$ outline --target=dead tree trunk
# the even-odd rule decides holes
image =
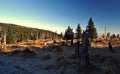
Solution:
[[[71,34],[71,47],[73,44],[73,38],[74,40],[73,34]]]
[[[4,33],[3,39],[3,43],[2,50],[3,52],[7,52],[6,43],[6,33]]]
[[[111,52],[115,52],[112,46],[111,42],[111,40],[108,44],[109,51]]]
[[[87,32],[83,32],[82,43],[81,54],[81,58],[79,59],[81,59],[80,63],[83,67],[89,63],[89,57],[88,48],[89,44],[88,39],[88,33]]]
[[[80,48],[80,41],[77,41],[75,49],[75,55],[78,59],[80,56],[79,50]]]
[[[6,46],[6,33],[4,33],[4,43]]]
[[[73,44],[73,37],[71,40],[71,47]]]

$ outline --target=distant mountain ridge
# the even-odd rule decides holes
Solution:
[[[54,32],[46,30],[41,29],[33,28],[22,26],[17,25],[15,24],[1,23],[0,24],[0,38],[2,38],[4,33],[6,33],[6,42],[9,43],[13,43],[18,42],[31,40],[44,39],[51,39],[60,38],[62,37],[58,34]],[[2,40],[1,41],[2,43]]]

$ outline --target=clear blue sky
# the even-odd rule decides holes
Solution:
[[[87,25],[89,18],[92,17],[99,34],[104,33],[104,29],[106,25],[107,31],[108,32],[115,33],[119,33],[120,31],[120,0],[0,0],[0,22],[14,23],[16,24],[23,25],[31,27],[33,27],[50,30],[55,32],[56,31],[59,33],[65,31],[65,30],[69,24],[74,30],[75,30],[79,22],[83,30],[84,29],[85,29]]]

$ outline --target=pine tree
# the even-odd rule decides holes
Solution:
[[[111,38],[116,38],[116,35],[114,34],[112,34]]]
[[[61,37],[62,38],[63,38],[63,34],[62,31],[60,35]]]
[[[117,38],[120,38],[119,34],[117,34]]]
[[[107,38],[110,38],[110,32],[107,33]]]
[[[68,26],[67,30],[66,28],[64,39],[69,40],[72,38],[73,38],[73,33],[74,35],[73,30],[73,28],[72,30],[70,26]]]
[[[92,42],[92,39],[99,37],[97,35],[97,29],[96,29],[93,21],[91,17],[88,22],[88,25],[86,31],[88,32],[89,36],[89,37],[91,40]]]
[[[105,34],[102,34],[102,38],[105,38]]]
[[[76,30],[76,38],[79,39],[80,39],[82,34],[81,33],[82,29],[81,31],[81,27],[79,23]]]
[[[67,29],[66,28],[64,39],[69,40],[71,40],[71,45],[73,45],[74,34],[73,30],[69,25]]]

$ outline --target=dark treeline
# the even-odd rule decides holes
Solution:
[[[65,31],[65,34],[64,39],[69,40],[72,38],[74,38],[78,39],[82,38],[82,31],[80,24],[79,23],[76,29],[76,33],[73,32],[73,27],[72,29],[69,25],[68,27]],[[83,30],[83,32],[86,31],[88,34],[88,36],[89,40],[93,41],[91,40],[98,37],[97,30],[94,24],[94,22],[91,17],[88,22],[88,25],[87,25],[85,30]]]
[[[98,37],[97,30],[94,24],[94,22],[91,17],[88,22],[88,25],[87,25],[85,30],[84,29],[82,33],[82,30],[80,25],[79,23],[76,29],[76,33],[73,32],[73,27],[72,29],[69,25],[68,27],[65,31],[64,39],[67,40],[71,40],[71,46],[73,43],[73,39],[75,39],[75,37],[78,41],[83,38],[83,33],[85,32],[87,33],[88,37],[89,47],[91,44],[91,43],[93,40],[94,39]]]
[[[10,24],[0,23],[0,38],[2,38],[4,33],[6,33],[6,43],[9,43],[7,44],[12,43],[19,42],[31,40],[46,39],[57,39],[62,37],[58,34],[57,33],[46,30],[39,29],[35,28],[30,28],[22,26],[14,25],[15,24]]]

